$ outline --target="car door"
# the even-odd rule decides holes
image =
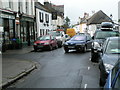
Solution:
[[[91,49],[92,45],[92,40],[91,36],[87,35],[86,37],[88,38],[86,39],[87,45],[87,49]]]
[[[117,63],[113,69],[112,71],[111,80],[111,87],[114,88],[118,88],[116,89],[120,90],[120,63]]]

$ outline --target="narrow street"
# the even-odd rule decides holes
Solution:
[[[68,53],[64,53],[64,52],[63,48],[59,48],[52,51],[40,51],[36,52],[32,51],[25,54],[13,55],[7,55],[8,58],[15,57],[19,59],[32,60],[39,63],[38,68],[28,75],[15,83],[9,87],[22,88],[99,88],[99,73],[98,64],[94,63],[93,64],[90,60],[90,51],[89,51],[85,53],[80,52],[72,51]],[[5,57],[4,55],[3,57]]]

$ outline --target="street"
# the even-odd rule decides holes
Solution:
[[[20,88],[99,88],[99,73],[98,64],[96,63],[92,63],[90,60],[90,51],[88,51],[85,53],[80,52],[72,51],[68,53],[65,53],[63,49],[64,48],[60,48],[52,51],[40,51],[36,52],[32,51],[25,54],[21,54],[17,55],[18,54],[11,55],[7,55],[8,58],[15,57],[19,58],[17,59],[32,60],[40,64],[39,66],[38,64],[38,68],[25,77],[21,79],[9,87]],[[5,57],[5,55],[2,56]]]

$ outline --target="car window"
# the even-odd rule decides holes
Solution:
[[[86,37],[84,36],[75,36],[71,38],[71,41],[85,41]]]
[[[37,40],[50,40],[50,36],[41,36],[43,37],[38,37]]]
[[[87,35],[87,40],[91,40],[92,39],[90,35]]]
[[[97,39],[104,39],[108,37],[118,36],[120,34],[118,32],[110,31],[98,31],[100,32],[96,32],[95,37]]]
[[[109,53],[116,54],[120,53],[120,39],[119,41],[117,40],[113,40],[109,41],[106,49],[106,53]]]

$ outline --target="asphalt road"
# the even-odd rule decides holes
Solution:
[[[99,73],[98,64],[94,63],[93,64],[90,60],[90,53],[89,51],[85,53],[80,52],[72,51],[68,53],[64,53],[64,52],[63,48],[61,48],[51,51],[40,51],[36,52],[32,51],[28,53],[19,55],[14,55],[14,57],[16,57],[20,59],[32,60],[37,62],[41,65],[39,66],[38,64],[38,69],[37,69],[31,73],[27,76],[17,82],[10,87],[21,88],[99,88]]]

